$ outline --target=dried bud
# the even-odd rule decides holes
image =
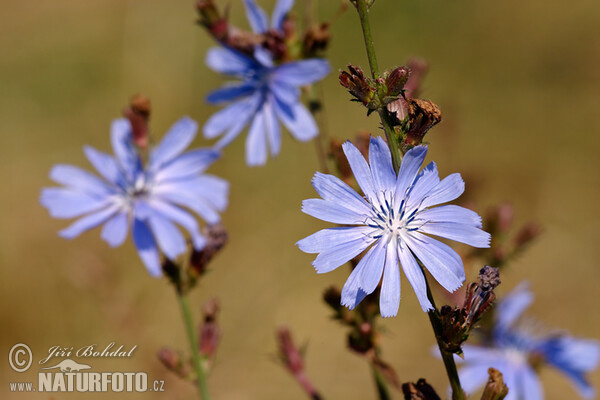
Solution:
[[[190,373],[191,369],[189,362],[184,362],[180,354],[174,350],[168,347],[163,347],[157,352],[157,357],[162,364],[169,370],[181,377],[184,378]]]
[[[386,95],[390,97],[395,97],[401,94],[407,81],[409,77],[409,71],[407,67],[399,67],[386,74],[385,83],[387,90]]]
[[[515,246],[517,249],[521,249],[529,244],[542,233],[542,228],[538,224],[531,222],[526,225],[520,230],[515,239]]]
[[[211,299],[203,305],[204,322],[199,330],[199,349],[200,353],[210,360],[213,358],[219,343],[221,335],[221,331],[216,322],[217,315],[219,310],[219,304],[217,299]]]
[[[404,400],[441,400],[431,385],[428,384],[425,379],[420,378],[416,384],[411,382],[402,384],[402,391],[404,395]]]
[[[486,266],[480,270],[479,277],[479,283],[471,283],[467,288],[464,302],[462,308],[443,306],[440,311],[440,319],[442,327],[443,346],[443,350],[450,353],[462,354],[461,346],[467,339],[471,330],[480,319],[484,312],[489,308],[496,298],[494,290],[500,283],[498,269]]]
[[[228,30],[229,30],[226,18],[222,17],[215,5],[213,0],[198,0],[196,4],[197,10],[200,16],[198,23],[206,28],[213,37],[217,40],[223,42],[227,42]]]
[[[405,96],[408,98],[418,98],[422,81],[428,70],[428,65],[425,60],[417,58],[411,58],[407,64],[410,71],[410,75],[404,87],[405,91]]]
[[[508,394],[508,388],[504,382],[502,374],[497,370],[493,368],[489,368],[488,372],[489,378],[483,393],[481,400],[501,400],[505,398]]]
[[[278,31],[274,30],[271,30],[265,33],[265,37],[264,46],[268,49],[274,60],[279,61],[285,59],[287,55],[287,46],[285,41],[285,37]]]
[[[223,247],[226,243],[228,239],[227,231],[225,229],[222,224],[214,224],[206,227],[204,232],[207,239],[207,243],[203,249],[199,251],[194,250],[191,255],[190,264],[190,272],[194,274],[196,277],[205,273],[207,266],[210,261]]]
[[[150,99],[140,94],[137,94],[132,98],[128,107],[123,110],[123,114],[130,122],[132,129],[133,139],[137,146],[143,149],[147,148],[149,143],[149,133],[148,124],[151,112],[151,106]]]
[[[406,99],[401,97],[391,103],[387,104],[386,108],[390,113],[394,114],[397,124],[402,124],[409,115],[409,104]]]
[[[329,23],[323,23],[315,27],[312,27],[306,31],[303,40],[303,52],[304,58],[310,58],[317,57],[325,51],[331,38],[331,35],[329,31]]]
[[[442,116],[441,110],[439,108],[436,104],[428,100],[411,99],[408,100],[409,106],[409,113],[406,132],[405,145],[416,146],[421,144],[426,133],[434,126],[441,122]]]
[[[279,355],[285,366],[291,374],[296,374],[303,371],[304,367],[302,355],[294,343],[290,331],[287,327],[280,327],[277,332],[277,338],[279,349]]]
[[[342,71],[339,76],[339,82],[344,87],[354,96],[356,100],[360,102],[371,110],[379,108],[379,101],[376,95],[376,90],[375,85],[371,79],[367,78],[359,67],[348,65],[349,72]]]

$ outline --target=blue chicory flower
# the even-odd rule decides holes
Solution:
[[[552,366],[569,378],[583,398],[593,398],[595,393],[584,374],[597,368],[600,354],[600,342],[593,340],[578,339],[563,333],[539,335],[532,328],[532,324],[521,318],[523,313],[533,300],[533,296],[526,284],[521,284],[503,299],[495,310],[495,322],[489,347],[470,345],[463,345],[465,366],[459,371],[462,387],[467,393],[471,393],[486,383],[488,377],[487,370],[492,367],[500,371],[509,390],[506,400],[544,400],[543,388],[537,375],[537,369],[543,364]],[[463,361],[456,357],[458,362]]]
[[[318,135],[318,128],[313,118],[300,99],[300,87],[319,81],[329,73],[330,67],[326,60],[318,59],[311,59],[285,63],[276,65],[270,52],[262,47],[256,47],[252,57],[227,47],[209,49],[205,62],[211,69],[226,75],[241,79],[240,83],[230,83],[208,95],[207,102],[214,104],[228,104],[225,108],[213,115],[204,126],[204,136],[210,139],[223,135],[215,147],[222,148],[235,139],[246,126],[250,124],[249,132],[246,139],[246,159],[248,166],[265,165],[268,155],[268,147],[272,156],[279,154],[281,146],[281,122],[298,141],[307,141]],[[265,33],[269,28],[266,13],[252,0],[244,0],[248,19],[255,33]],[[271,24],[271,29],[281,31],[284,19],[295,1],[291,0],[278,0]]]
[[[161,141],[149,154],[149,161],[145,167],[134,144],[130,122],[124,118],[113,121],[111,128],[111,140],[115,157],[88,146],[84,147],[85,155],[102,178],[72,165],[57,165],[52,168],[49,178],[65,187],[43,188],[39,202],[56,218],[80,218],[58,234],[64,238],[71,239],[90,229],[103,224],[101,236],[112,247],[122,245],[130,227],[134,243],[141,258],[151,275],[161,276],[159,248],[171,261],[187,250],[186,240],[175,224],[179,225],[189,232],[195,249],[200,250],[206,244],[196,219],[188,210],[198,213],[209,225],[220,221],[219,211],[223,211],[227,206],[228,184],[224,179],[203,173],[220,155],[213,149],[198,149],[183,153],[195,137],[198,128],[197,123],[189,118],[183,118],[174,124]]]
[[[446,290],[453,291],[460,287],[466,278],[461,257],[447,245],[427,235],[434,235],[479,247],[489,247],[490,235],[481,229],[481,216],[470,210],[454,205],[433,206],[454,200],[464,192],[464,182],[459,174],[453,174],[440,181],[435,163],[431,163],[419,172],[427,152],[427,146],[417,146],[406,153],[397,176],[392,165],[390,150],[381,138],[370,138],[369,165],[356,146],[347,141],[342,147],[356,179],[366,198],[362,197],[338,178],[317,172],[311,182],[322,199],[310,199],[303,202],[303,212],[322,220],[347,226],[324,229],[298,242],[299,249],[308,253],[320,253],[312,263],[318,273],[329,272],[352,259],[372,246],[349,276],[342,290],[342,304],[352,309],[367,295],[373,292],[381,280],[380,309],[382,317],[396,316],[398,310],[401,292],[399,263],[415,292],[423,310],[434,308],[428,299],[424,275],[416,259],[420,261]]]

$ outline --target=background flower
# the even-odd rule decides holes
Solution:
[[[487,368],[492,367],[498,369],[502,373],[509,390],[506,400],[542,400],[544,396],[542,387],[537,374],[541,365],[550,365],[568,377],[583,398],[593,398],[596,392],[586,379],[585,374],[597,368],[600,355],[600,345],[596,340],[576,339],[564,333],[537,334],[531,322],[527,323],[520,317],[533,300],[533,295],[528,288],[526,283],[520,285],[504,298],[496,309],[492,336],[488,347],[471,345],[467,344],[463,346],[465,365],[459,372],[462,385],[466,392],[471,392],[484,385],[487,380]]]
[[[210,49],[207,54],[206,63],[212,69],[223,74],[240,79],[241,83],[230,83],[208,95],[207,102],[214,104],[228,104],[225,108],[213,115],[204,126],[204,136],[209,139],[222,136],[216,146],[220,148],[230,143],[249,124],[249,131],[246,140],[246,163],[251,166],[266,164],[269,151],[273,157],[280,153],[281,145],[281,122],[298,141],[307,141],[318,135],[318,128],[313,118],[300,99],[300,87],[319,81],[329,73],[330,67],[326,60],[312,59],[275,64],[273,55],[265,48],[256,46],[253,55],[245,54],[231,48],[223,47]],[[251,0],[244,1],[250,26],[257,33],[265,33],[269,28],[266,13]],[[293,5],[293,1],[280,0],[276,6],[270,28],[280,31],[285,16]]]
[[[162,272],[160,263],[159,248],[171,261],[187,250],[186,240],[175,224],[180,225],[190,233],[194,248],[201,249],[205,242],[196,219],[188,210],[195,212],[212,225],[220,220],[219,212],[227,207],[228,183],[222,179],[203,173],[209,165],[217,159],[220,154],[212,149],[199,149],[183,153],[197,133],[197,123],[189,118],[183,118],[173,125],[158,145],[150,152],[148,163],[144,166],[133,140],[130,122],[125,119],[114,120],[111,127],[111,139],[114,157],[88,146],[84,148],[85,155],[102,178],[74,166],[58,164],[51,169],[50,178],[64,187],[44,188],[39,202],[56,218],[80,218],[59,233],[63,238],[71,239],[92,228],[103,224],[101,237],[113,247],[121,245],[126,238],[129,229],[140,257],[151,275],[160,276]]]
[[[481,230],[481,219],[475,212],[455,205],[433,206],[454,200],[464,192],[464,183],[459,174],[453,174],[440,181],[435,163],[431,163],[419,172],[427,152],[427,146],[417,146],[406,153],[397,176],[393,168],[390,151],[382,138],[371,138],[369,149],[369,164],[353,144],[346,141],[343,149],[354,175],[366,198],[362,197],[337,177],[318,173],[313,178],[313,186],[322,199],[304,200],[302,210],[313,217],[347,226],[322,230],[298,242],[299,249],[308,253],[319,253],[313,264],[318,273],[330,272],[370,248],[352,272],[342,290],[342,304],[352,309],[367,295],[375,290],[383,276],[380,298],[381,316],[396,316],[400,299],[400,280],[399,263],[415,292],[424,311],[434,308],[427,297],[426,282],[417,258],[446,290],[454,291],[466,280],[461,257],[447,245],[428,236],[430,234],[468,244],[475,247],[489,247],[490,235]]]

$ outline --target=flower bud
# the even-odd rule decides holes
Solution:
[[[303,54],[305,58],[309,58],[318,57],[328,46],[331,36],[329,29],[329,23],[322,23],[317,26],[309,28],[306,32],[303,39]]]
[[[299,350],[295,345],[292,338],[290,330],[286,327],[280,327],[277,331],[277,340],[279,348],[279,355],[286,368],[291,373],[295,375],[303,371],[304,367],[302,355]]]
[[[217,324],[216,320],[219,309],[219,304],[217,299],[211,299],[203,305],[204,322],[199,330],[199,350],[201,354],[210,360],[213,358],[219,343],[221,335],[221,330]]]
[[[502,374],[497,370],[493,368],[488,369],[489,378],[483,393],[481,400],[501,400],[505,398],[508,394],[508,389],[505,383],[504,383]]]
[[[407,81],[409,77],[409,71],[407,67],[402,66],[395,69],[388,73],[385,79],[385,84],[387,88],[387,92],[386,95],[390,97],[395,97],[401,94]]]
[[[359,67],[348,65],[349,72],[342,71],[339,76],[339,82],[344,87],[355,97],[356,101],[360,102],[371,110],[373,110],[379,107],[379,102],[376,93],[375,85],[372,80],[364,76],[363,72]]]

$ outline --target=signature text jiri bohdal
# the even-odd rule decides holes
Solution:
[[[128,349],[121,345],[117,348],[115,342],[112,342],[104,347],[100,347],[96,344],[87,345],[80,348],[56,346],[49,348],[49,355],[45,358],[40,360],[39,365],[44,364],[53,358],[61,358],[77,356],[78,357],[90,357],[94,358],[99,357],[130,357],[138,345],[134,345],[132,348]]]

